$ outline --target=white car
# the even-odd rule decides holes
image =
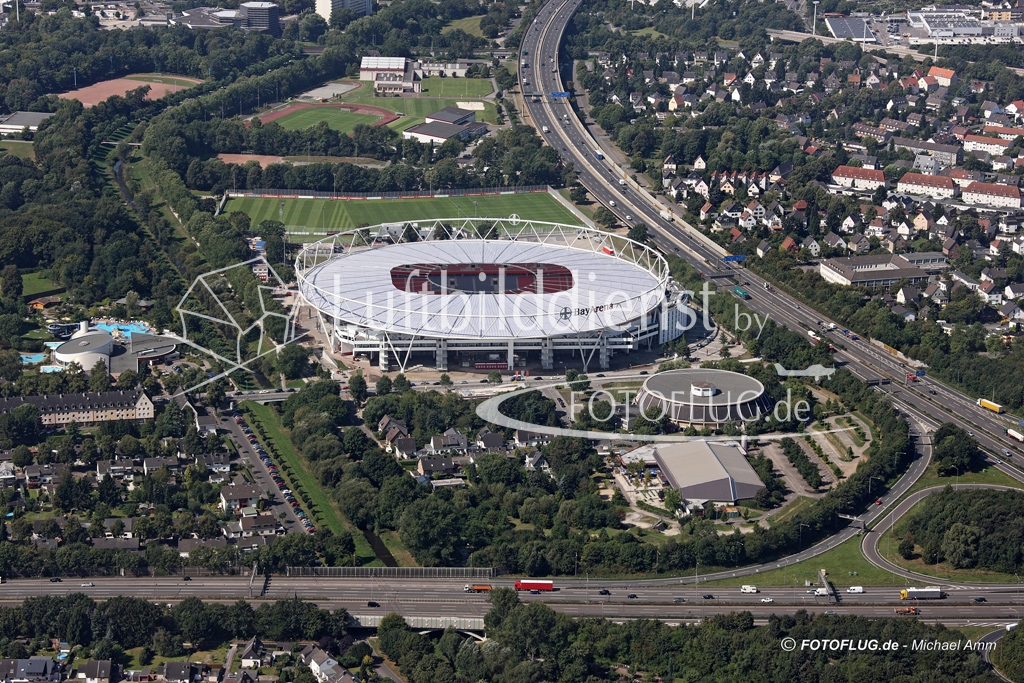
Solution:
[[[94,587],[94,583],[92,582],[86,582],[81,584],[81,587]]]
[[[773,598],[769,597],[763,597],[761,600],[762,603],[773,603]]]

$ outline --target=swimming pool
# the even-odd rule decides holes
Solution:
[[[47,374],[54,373],[58,373],[64,370],[65,368],[59,365],[46,365],[40,367],[39,370],[42,373]]]
[[[22,364],[35,364],[43,362],[47,356],[43,353],[35,353],[31,354],[21,353],[21,360]]]
[[[122,323],[114,323],[105,322],[101,323],[96,323],[94,327],[105,330],[112,333],[116,330],[122,331],[125,335],[130,337],[132,333],[146,334],[150,333],[148,327],[140,323],[132,323],[128,324]]]
[[[44,346],[45,346],[50,349],[55,349],[60,346],[65,342],[61,341],[59,342],[44,342]]]

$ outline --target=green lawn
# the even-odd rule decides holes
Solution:
[[[442,97],[424,94],[423,96],[414,98],[404,97],[377,97],[367,83],[362,83],[360,87],[341,96],[341,100],[347,103],[362,103],[382,108],[405,116],[422,118],[438,110],[448,106],[458,106],[458,102],[473,99],[468,97],[449,95]],[[482,101],[484,109],[477,112],[477,120],[497,124],[497,112],[494,102]],[[477,85],[466,85],[461,87],[479,89],[485,85],[490,93],[490,81],[483,79],[454,79],[426,78],[424,84],[437,80],[449,80],[457,82],[476,80]]]
[[[357,554],[362,560],[363,565],[381,565],[364,535],[356,528],[349,524],[320,483],[310,471],[301,455],[294,449],[276,412],[273,407],[251,402],[244,402],[239,405],[260,423],[269,440],[273,442],[279,455],[282,476],[292,484],[291,489],[296,492],[296,497],[316,509],[315,514],[311,509],[306,511],[319,523],[323,523],[336,534],[346,531],[350,532],[354,540]],[[286,465],[289,471],[283,470]]]
[[[0,150],[12,154],[21,158],[35,159],[33,143],[29,141],[9,140],[0,140]]]
[[[478,37],[484,37],[480,27],[480,21],[485,15],[482,14],[451,21],[448,25],[441,29],[441,33],[444,34],[457,29],[460,29],[466,33]]]
[[[57,282],[43,277],[38,273],[27,273],[22,275],[23,295],[27,297],[35,297],[42,293],[56,291],[62,291],[63,289]]]
[[[517,213],[522,219],[558,222],[576,225],[580,222],[570,211],[545,192],[532,194],[390,200],[364,200],[352,201],[334,200],[255,198],[233,198],[228,201],[224,212],[243,211],[251,217],[255,227],[265,220],[279,220],[279,205],[284,202],[284,222],[289,232],[324,232],[351,229],[362,223],[373,225],[385,222],[465,217],[474,215],[501,218]],[[321,236],[305,235],[311,241]]]
[[[668,35],[658,31],[652,27],[646,27],[646,28],[638,30],[631,31],[630,33],[637,36],[643,35],[668,38],[670,37]]]
[[[345,133],[351,133],[358,124],[371,125],[381,118],[373,115],[355,113],[335,107],[315,107],[296,111],[275,121],[287,130],[300,130],[308,128],[325,120],[330,128]]]
[[[808,560],[794,564],[784,569],[776,569],[757,574],[708,582],[708,585],[733,586],[751,584],[762,588],[766,586],[793,587],[796,580],[797,590],[802,592],[805,580],[817,581],[818,569],[825,569],[831,581],[841,590],[852,585],[873,585],[877,586],[892,585],[903,587],[905,582],[902,578],[894,578],[892,574],[877,567],[867,561],[860,550],[861,537],[855,536],[834,549]],[[920,585],[914,581],[911,585]]]
[[[471,99],[481,98],[490,95],[493,91],[490,79],[479,79],[440,77],[427,77],[422,80],[421,92],[431,97],[451,97]]]

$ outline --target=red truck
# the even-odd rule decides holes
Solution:
[[[542,591],[554,591],[553,581],[533,581],[535,580],[521,581],[515,581],[515,590]]]

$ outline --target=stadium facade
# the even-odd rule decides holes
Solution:
[[[545,371],[575,355],[587,366],[609,369],[612,356],[666,343],[679,337],[696,321],[686,295],[670,277],[667,261],[653,249],[623,237],[588,227],[518,219],[514,216],[507,219],[461,218],[370,226],[334,235],[302,247],[296,260],[300,297],[317,311],[335,353],[365,355],[377,361],[382,370],[405,369],[413,365],[432,365],[442,372],[455,367],[483,370],[511,370],[538,362]]]

